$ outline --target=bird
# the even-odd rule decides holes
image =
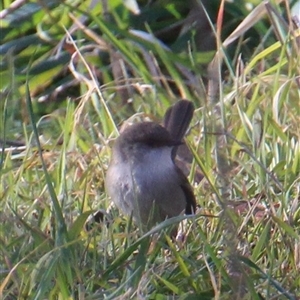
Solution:
[[[187,178],[182,171],[176,164],[175,160],[178,147],[183,144],[183,138],[192,119],[194,110],[194,106],[192,102],[187,100],[180,100],[169,108],[164,115],[163,126],[155,122],[145,121],[134,124],[124,129],[116,140],[112,148],[112,157],[106,175],[105,183],[107,194],[115,205],[126,215],[132,216],[134,221],[145,230],[149,230],[155,225],[169,218],[184,214],[194,214],[196,207],[196,202],[192,187]]]

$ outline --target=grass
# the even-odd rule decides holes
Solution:
[[[0,219],[1,223],[0,250],[0,294],[2,299],[253,299],[299,299],[300,291],[299,191],[300,183],[300,158],[299,57],[294,44],[286,33],[284,44],[274,41],[245,61],[236,53],[234,62],[225,56],[226,68],[216,105],[204,96],[201,89],[202,75],[197,66],[198,55],[170,52],[157,44],[140,40],[95,17],[92,11],[90,17],[94,22],[90,33],[84,27],[73,39],[73,51],[70,60],[73,65],[70,73],[78,82],[81,96],[76,102],[69,98],[59,109],[41,117],[37,113],[39,109],[33,92],[37,79],[29,72],[20,79],[13,63],[14,54],[8,54],[10,83],[1,102],[1,140],[22,139],[26,147],[2,148],[0,166]],[[190,98],[197,107],[187,139],[194,156],[190,177],[200,209],[198,214],[188,218],[187,241],[181,245],[175,244],[168,236],[172,224],[180,222],[184,217],[167,220],[143,235],[132,221],[113,207],[108,216],[109,227],[99,223],[90,231],[85,230],[85,222],[90,214],[100,208],[106,210],[111,205],[104,188],[105,173],[110,159],[111,144],[120,124],[131,116],[137,121],[146,116],[160,121],[165,110],[180,97]],[[119,55],[122,78],[114,81],[104,62],[98,67],[101,72],[101,85],[93,67],[93,57],[79,41],[82,36],[89,40],[95,49],[102,43],[119,51],[108,55]],[[124,105],[122,93],[128,93],[131,103]],[[205,178],[197,183],[195,172],[200,170]],[[110,32],[122,37],[117,39]]]

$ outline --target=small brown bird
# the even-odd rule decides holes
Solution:
[[[141,122],[128,127],[122,132],[115,142],[112,151],[112,158],[106,176],[106,186],[107,192],[116,206],[122,210],[126,215],[132,215],[136,223],[140,225],[147,230],[157,223],[163,221],[167,218],[177,216],[183,213],[192,214],[196,208],[196,203],[192,188],[187,179],[179,167],[174,162],[178,146],[182,144],[183,137],[189,125],[193,115],[194,109],[192,102],[185,100],[181,100],[167,110],[164,119],[164,127],[154,122]]]

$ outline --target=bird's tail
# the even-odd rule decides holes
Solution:
[[[180,142],[181,142],[188,128],[190,123],[193,116],[194,108],[194,106],[192,102],[187,100],[179,100],[179,101],[169,108],[166,112],[164,116],[163,122],[163,126],[167,129],[171,136],[173,140]]]

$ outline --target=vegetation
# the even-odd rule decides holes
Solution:
[[[204,50],[192,22],[185,22],[187,16],[196,6],[192,0],[187,7],[180,1],[159,0],[134,2],[117,0],[103,1],[54,1],[1,1],[1,5],[0,156],[0,277],[0,294],[2,299],[299,299],[300,291],[299,189],[300,185],[300,110],[299,106],[300,92],[299,30],[292,21],[288,1],[273,1],[269,3],[258,1],[236,1],[223,7],[224,1],[212,1],[208,8],[215,31],[205,31],[215,39]],[[146,233],[141,233],[130,220],[113,207],[102,222],[87,232],[85,223],[91,213],[99,209],[107,210],[110,204],[104,189],[104,179],[110,156],[111,142],[117,135],[119,126],[130,117],[129,122],[149,118],[159,121],[167,108],[179,98],[191,99],[197,108],[187,140],[194,157],[189,176],[200,208],[197,214],[187,219],[186,240],[181,244],[172,241],[168,234],[173,224],[185,218],[181,216],[166,221]],[[197,180],[198,171],[205,175],[202,181]],[[182,31],[183,26],[189,26],[186,32]]]

